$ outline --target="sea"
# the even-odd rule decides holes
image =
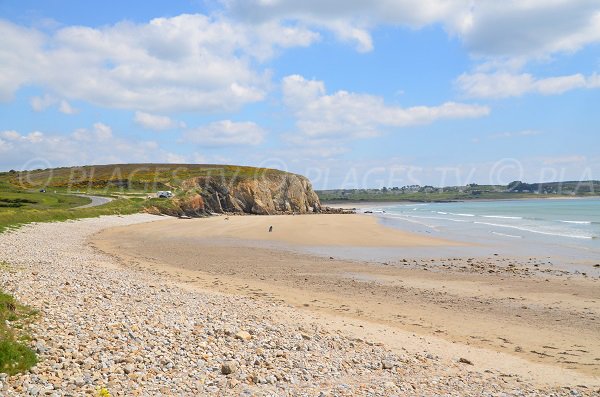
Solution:
[[[375,250],[362,248],[348,249],[336,252],[337,255],[348,259],[385,261],[404,257],[419,258],[483,257],[498,255],[526,260],[530,258],[545,259],[547,263],[571,270],[600,274],[600,269],[592,265],[600,265],[600,198],[574,198],[570,199],[544,199],[472,201],[441,203],[423,203],[373,204],[362,206],[357,212],[377,217],[382,225],[405,231],[463,243],[464,246],[447,247],[395,248],[379,248]]]

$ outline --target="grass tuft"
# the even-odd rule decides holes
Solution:
[[[10,375],[24,372],[28,370],[37,363],[37,358],[35,353],[23,342],[29,339],[27,335],[22,331],[26,324],[37,314],[28,308],[17,303],[14,298],[10,295],[0,291],[0,373],[6,373]]]

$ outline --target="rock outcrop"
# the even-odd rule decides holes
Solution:
[[[95,192],[102,189],[106,193],[145,193],[152,199],[146,201],[144,208],[148,213],[195,217],[209,215],[213,213],[269,214],[327,212],[327,209],[322,209],[319,200],[308,179],[303,176],[269,168],[229,165],[201,164],[149,164],[115,164],[60,168],[26,171],[9,175],[11,183],[22,188],[35,189],[56,188],[79,191],[91,190]],[[156,196],[158,191],[172,191],[175,196],[169,199],[158,199]]]
[[[204,216],[213,213],[259,214],[263,215],[272,214],[321,212],[321,206],[319,200],[308,179],[299,175],[282,172],[271,172],[251,178],[228,179],[209,176],[197,177],[186,180],[181,183],[181,190],[172,201],[172,205],[167,208],[161,208],[161,212],[171,215]]]

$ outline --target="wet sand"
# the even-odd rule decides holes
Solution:
[[[310,215],[312,216],[240,217],[181,220],[174,219],[110,229],[97,234],[92,241],[96,247],[121,259],[125,265],[163,272],[192,287],[248,296],[271,302],[284,302],[323,316],[322,321],[353,329],[356,335],[372,335],[394,349],[420,349],[420,343],[437,348],[440,355],[466,355],[478,369],[489,368],[548,384],[600,384],[600,283],[598,279],[560,272],[556,273],[532,261],[526,263],[507,257],[473,258],[455,258],[441,266],[436,261],[399,259],[388,263],[350,261],[301,253],[302,246],[420,247],[434,254],[438,248],[458,244],[381,227],[374,218],[356,215]]]

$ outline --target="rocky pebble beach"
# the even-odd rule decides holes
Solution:
[[[28,331],[32,337],[31,346],[38,353],[39,363],[28,373],[12,376],[0,373],[0,396],[74,396],[97,395],[103,387],[113,396],[512,396],[591,396],[598,392],[587,388],[538,388],[517,378],[477,369],[477,357],[444,360],[430,353],[412,354],[390,351],[383,345],[347,336],[319,325],[304,322],[293,307],[243,297],[198,291],[176,283],[164,275],[129,268],[88,245],[87,238],[102,229],[161,219],[151,214],[125,216],[112,216],[69,222],[26,225],[16,230],[0,234],[0,261],[7,262],[0,273],[1,287],[21,302],[40,312]],[[298,323],[289,322],[297,316]]]

